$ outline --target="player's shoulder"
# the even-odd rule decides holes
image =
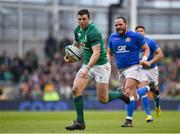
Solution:
[[[95,24],[96,23],[91,22],[89,25],[88,30],[90,32],[100,32],[98,28]]]
[[[140,41],[144,40],[144,35],[143,37],[140,33],[133,31],[129,30],[126,35],[126,36],[134,39]]]
[[[150,48],[159,48],[159,46],[154,39],[147,37],[145,37],[147,43]]]
[[[88,37],[98,36],[102,36],[100,31],[97,26],[93,23],[91,23],[88,28],[88,29],[87,33]]]
[[[149,37],[145,37],[146,40],[151,42],[155,42],[155,40]]]
[[[110,34],[110,37],[115,37],[120,35],[116,32],[114,32]]]
[[[136,32],[129,30],[128,30],[126,34],[127,36],[136,37],[142,37],[142,35],[137,32]]]
[[[131,31],[133,30],[129,30],[125,33],[131,35],[136,35],[137,32]]]
[[[119,37],[119,34],[116,32],[112,32],[114,33],[111,33],[108,40],[111,41],[115,39],[116,37],[116,41]]]
[[[156,43],[157,42],[153,39],[148,37],[145,37],[146,41],[151,45],[155,45]]]
[[[76,28],[75,26],[74,33],[76,33],[80,32],[80,28],[79,24]]]

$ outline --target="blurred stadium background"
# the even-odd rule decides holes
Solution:
[[[103,34],[103,37],[106,45],[107,39],[110,33],[114,30],[113,19],[118,16],[124,16],[128,19],[130,29],[134,29],[137,24],[145,25],[148,36],[156,40],[163,50],[165,58],[159,63],[159,71],[160,75],[159,80],[159,85],[161,93],[161,105],[163,110],[175,110],[178,112],[180,109],[180,22],[180,0],[0,0],[0,110],[35,111],[52,111],[70,110],[74,109],[72,101],[71,88],[74,77],[80,65],[79,63],[70,65],[66,64],[63,60],[65,46],[72,43],[73,39],[73,28],[77,25],[76,14],[79,9],[86,8],[91,11],[92,20],[96,23]],[[105,109],[114,110],[125,109],[124,103],[117,101],[107,105],[102,105],[96,101],[95,88],[92,83],[85,92],[85,109]],[[113,65],[113,70],[111,78],[110,87],[112,90],[118,88],[117,71]],[[143,109],[140,102],[137,106],[139,110]]]
[[[144,25],[149,36],[156,40],[163,50],[165,58],[159,64],[159,85],[161,93],[161,107],[164,112],[158,120],[155,116],[155,122],[150,125],[144,123],[145,114],[141,103],[137,102],[137,109],[140,112],[135,112],[134,122],[136,127],[132,129],[122,130],[118,127],[125,117],[125,105],[120,101],[115,101],[107,105],[100,104],[96,99],[95,88],[93,84],[89,86],[85,92],[85,101],[84,105],[86,110],[107,110],[105,111],[89,111],[85,112],[86,117],[89,129],[87,132],[135,132],[163,132],[167,133],[176,132],[180,132],[179,128],[180,92],[180,1],[178,0],[0,0],[0,133],[15,132],[19,133],[22,132],[61,132],[65,133],[64,126],[68,124],[75,117],[75,112],[69,111],[74,109],[71,92],[71,88],[74,77],[80,65],[79,63],[70,65],[63,61],[65,46],[72,43],[73,39],[73,28],[77,25],[76,14],[79,9],[86,8],[91,11],[92,20],[97,24],[102,33],[106,45],[107,39],[110,33],[114,30],[113,19],[118,16],[122,16],[126,17],[129,23],[129,28],[134,29],[137,24]],[[117,70],[112,65],[112,74],[110,84],[110,89],[114,90],[118,87]],[[57,113],[53,112],[44,113],[44,111],[62,111]],[[154,110],[153,103],[151,100],[151,106]],[[36,113],[30,111],[42,111]],[[17,111],[28,111],[21,113]],[[118,111],[123,109],[123,113]]]

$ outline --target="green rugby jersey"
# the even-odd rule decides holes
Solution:
[[[81,29],[80,26],[77,26],[74,31],[75,39],[76,42],[81,43],[83,44],[82,49],[83,50],[84,64],[88,64],[93,53],[93,51],[91,47],[96,45],[99,44],[100,44],[100,56],[95,65],[102,65],[108,62],[107,56],[106,53],[106,49],[105,49],[101,34],[97,28],[94,23],[90,22],[89,26],[84,30]]]

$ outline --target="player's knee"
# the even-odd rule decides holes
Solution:
[[[99,102],[103,103],[104,104],[108,103],[108,98],[103,96],[102,96],[98,98]]]
[[[72,91],[73,96],[76,96],[80,95],[80,89],[78,87],[74,87],[73,86]]]
[[[127,96],[133,96],[134,94],[133,95],[133,90],[130,88],[126,88],[125,90],[125,94],[127,94]]]

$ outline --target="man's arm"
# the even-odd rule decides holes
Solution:
[[[91,69],[96,63],[100,56],[100,44],[98,44],[92,47],[93,53],[88,64],[86,65],[86,69],[85,69],[81,72],[81,76],[86,79],[88,74],[88,73]]]
[[[100,56],[100,44],[98,44],[92,47],[93,53],[88,64],[87,63],[87,68],[89,68],[89,69],[93,67],[94,65],[94,63],[95,65]]]
[[[109,62],[111,62],[112,58],[113,58],[113,54],[110,48],[108,48],[107,51],[107,57]]]
[[[161,60],[164,56],[163,57],[163,53],[161,49],[162,48],[158,48],[154,53],[154,55],[153,59],[147,62],[146,65],[148,66],[152,66],[150,65]]]
[[[147,61],[148,58],[150,53],[150,50],[147,44],[146,43],[140,48],[143,50],[144,54],[140,62],[140,64],[144,66],[146,61]]]

